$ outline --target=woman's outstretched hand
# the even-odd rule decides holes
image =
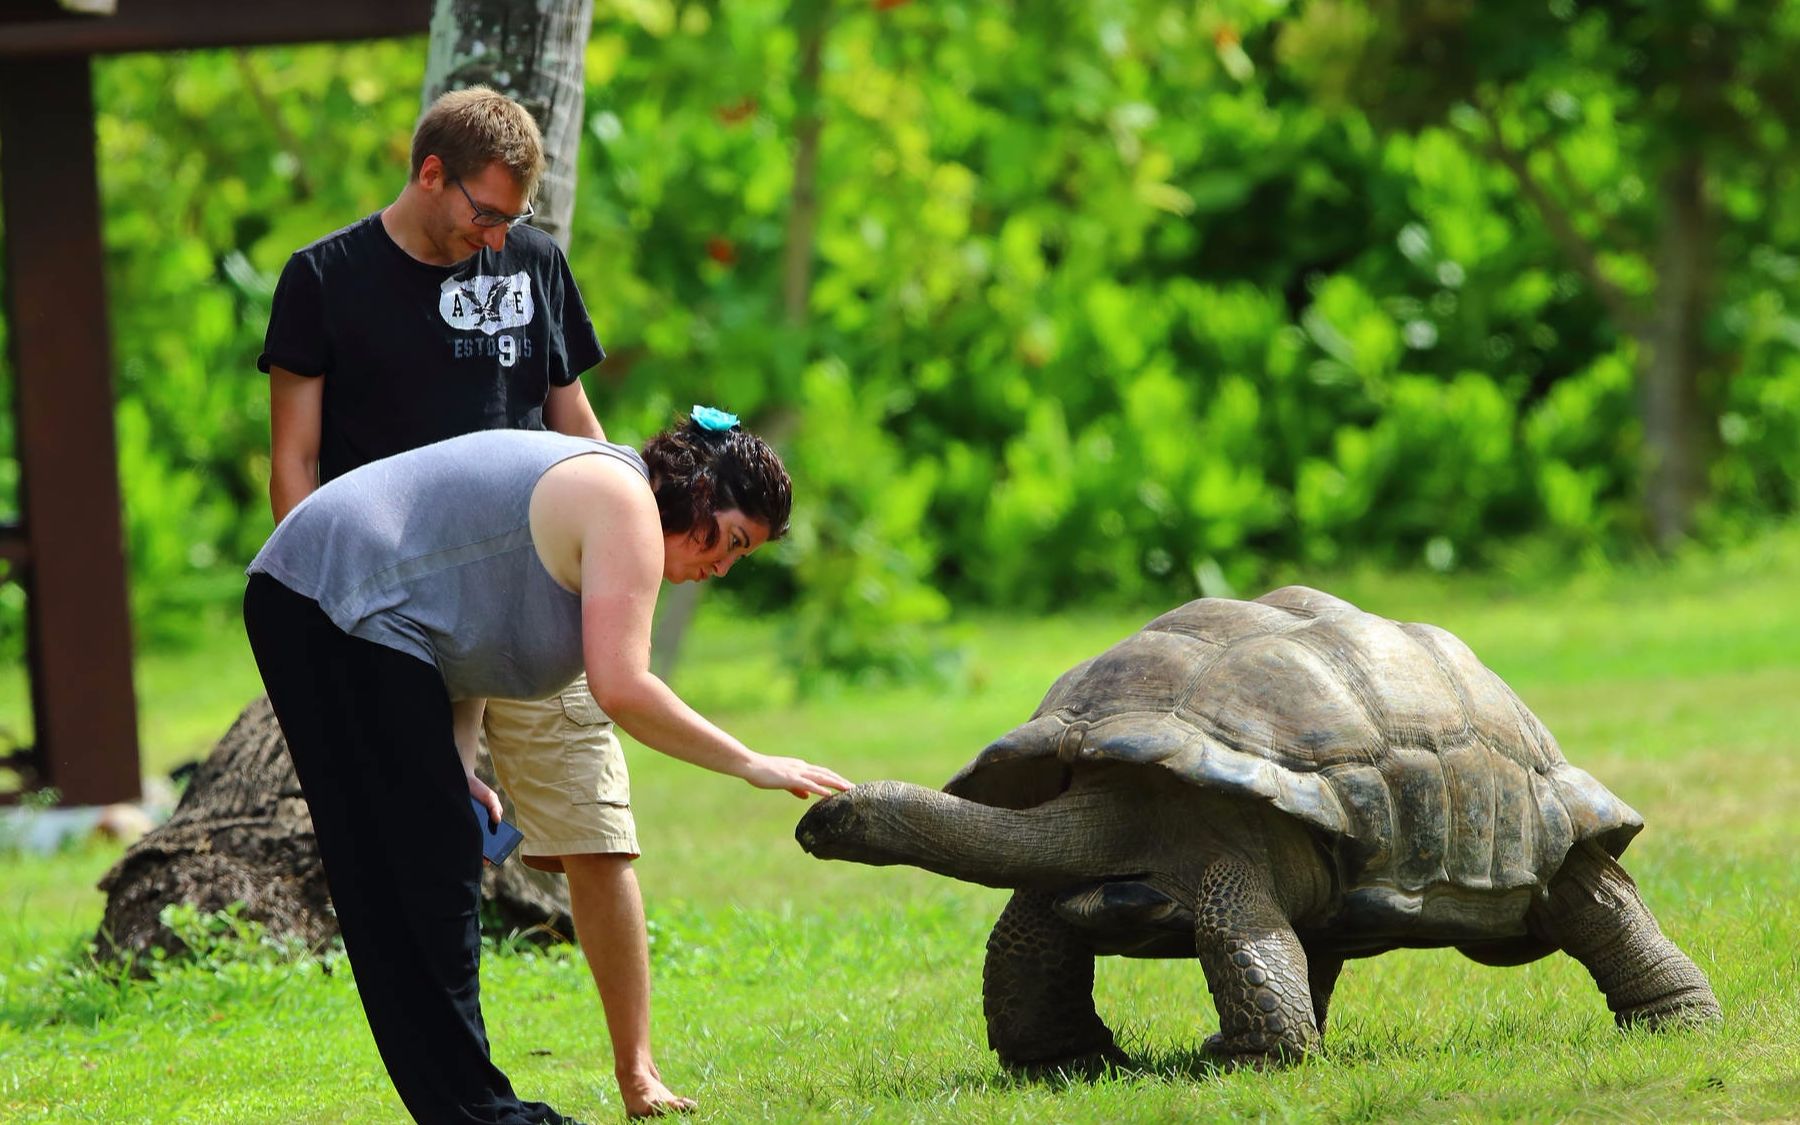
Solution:
[[[811,796],[828,796],[851,787],[852,783],[827,767],[812,764],[798,758],[757,755],[742,777],[753,786],[769,790],[784,789],[801,799]]]
[[[466,774],[469,793],[486,807],[490,815],[490,822],[486,827],[490,829],[499,824],[503,817],[502,805],[498,794],[473,773]]]

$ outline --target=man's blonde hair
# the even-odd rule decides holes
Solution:
[[[426,156],[438,155],[448,179],[462,181],[479,175],[490,163],[499,162],[511,173],[527,200],[532,199],[545,164],[542,137],[537,123],[523,106],[490,87],[478,85],[445,93],[435,100],[420,118],[413,137],[411,151],[411,177],[417,179]]]

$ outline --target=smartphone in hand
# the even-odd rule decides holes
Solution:
[[[482,832],[484,860],[495,865],[502,864],[522,840],[522,833],[512,825],[504,821],[492,822],[488,807],[472,795],[470,800]]]

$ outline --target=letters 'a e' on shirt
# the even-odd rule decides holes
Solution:
[[[605,357],[561,249],[546,233],[528,226],[513,226],[500,252],[486,248],[452,267],[419,262],[391,239],[378,212],[296,251],[283,269],[275,294],[259,370],[279,366],[299,376],[325,376],[319,455],[321,484],[368,462],[465,433],[493,429],[544,430],[543,408],[550,386],[565,386]]]

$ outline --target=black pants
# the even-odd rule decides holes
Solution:
[[[492,1063],[479,1005],[479,887],[482,841],[453,739],[450,703],[438,669],[410,655],[345,634],[314,603],[261,573],[250,578],[243,609],[250,643],[311,812],[327,881],[368,1023],[397,1093],[417,1122],[529,1125],[567,1121],[545,1104],[519,1101],[505,1075]]]

